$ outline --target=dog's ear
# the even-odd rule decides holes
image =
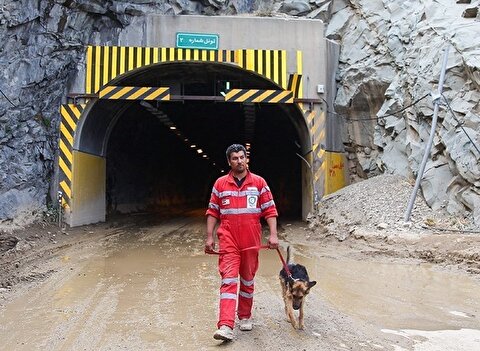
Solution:
[[[315,286],[317,282],[315,281],[310,281],[309,283],[308,281],[307,287],[308,285],[308,289],[309,289],[314,286]]]

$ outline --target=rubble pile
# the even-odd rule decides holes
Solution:
[[[427,205],[421,193],[417,195],[409,222],[405,222],[404,218],[408,202],[412,193],[414,181],[409,180],[399,175],[381,175],[353,184],[323,198],[318,207],[318,211],[309,217],[309,226],[318,238],[329,236],[333,236],[342,242],[351,235],[362,235],[367,232],[382,236],[420,233],[426,230],[436,231],[455,230],[466,230],[474,228],[472,216],[468,216],[464,218],[448,215],[445,209],[433,210]]]

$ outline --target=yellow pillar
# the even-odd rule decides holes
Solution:
[[[346,163],[345,155],[343,153],[333,152],[326,151],[324,155],[325,169],[325,182],[324,195],[330,194],[342,188],[347,184],[346,179],[346,171],[345,167]]]
[[[73,151],[73,158],[72,200],[69,223],[71,227],[92,223],[101,222],[105,221],[106,203],[106,163],[105,158],[77,151]]]

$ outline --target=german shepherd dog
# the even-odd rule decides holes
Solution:
[[[287,266],[292,276],[289,276],[283,267],[279,275],[282,290],[282,294],[285,305],[285,311],[288,319],[294,329],[304,329],[304,312],[303,312],[305,296],[309,293],[311,287],[315,286],[317,281],[310,281],[305,266],[298,264],[289,263],[290,259],[290,245],[287,249]],[[294,315],[294,310],[299,310],[298,324]]]

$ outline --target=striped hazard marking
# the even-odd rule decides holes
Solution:
[[[292,92],[287,90],[269,90],[247,89],[231,89],[225,96],[225,101],[230,102],[253,103],[294,103],[294,98]]]
[[[292,91],[295,98],[301,97],[300,96],[300,91],[301,81],[302,75],[300,74],[295,73],[290,75],[289,78],[287,89],[287,90]]]
[[[86,54],[86,94],[98,93],[103,86],[118,76],[138,68],[159,63],[193,61],[212,62],[233,63],[244,69],[253,71],[273,81],[283,89],[287,88],[287,50],[265,50],[249,49],[227,50],[188,49],[176,48],[99,46],[88,46]],[[297,53],[297,61],[301,63],[301,54]],[[301,64],[296,64],[301,70]]]
[[[163,101],[170,100],[170,89],[167,87],[144,87],[122,86],[106,86],[99,91],[99,99],[126,100],[161,100]]]
[[[60,171],[59,185],[59,189],[62,193],[62,205],[66,208],[70,208],[72,193],[72,176],[73,154],[73,142],[76,128],[81,115],[85,107],[83,104],[67,104],[61,106],[60,112],[61,114],[60,130],[59,149],[60,149],[58,163]]]

